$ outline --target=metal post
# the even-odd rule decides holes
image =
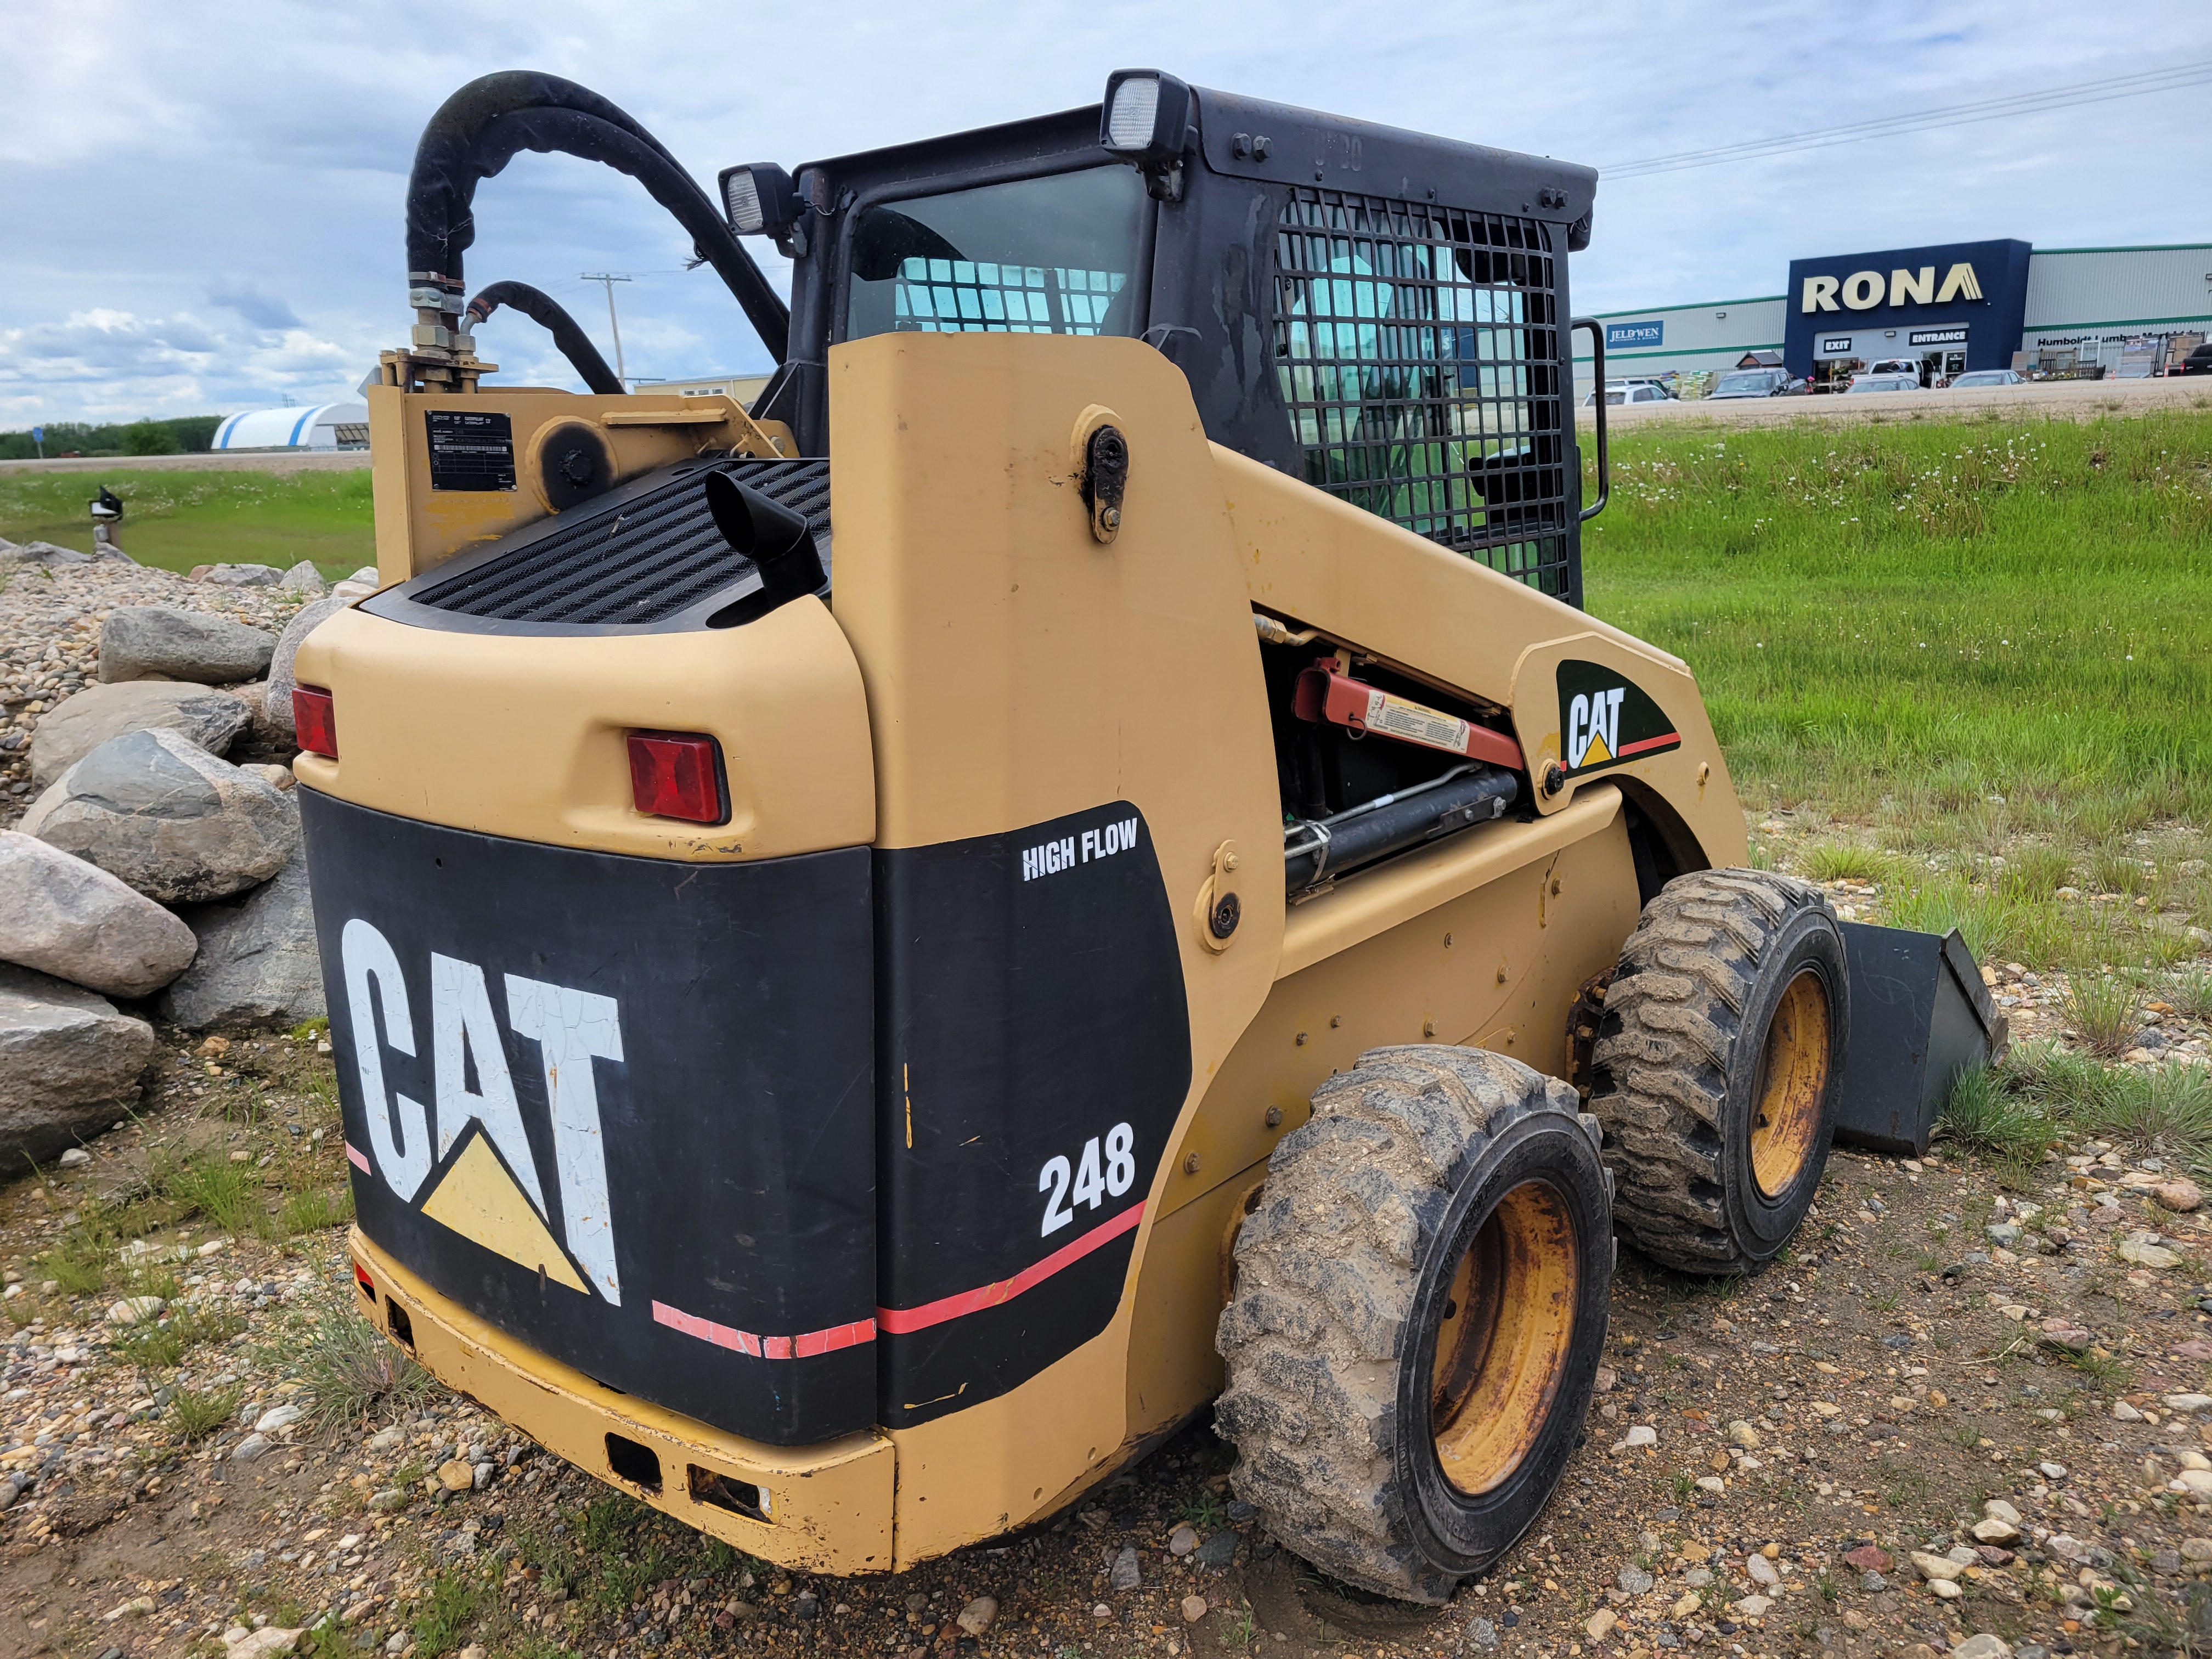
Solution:
[[[612,292],[612,283],[618,281],[626,282],[633,280],[629,275],[611,273],[581,273],[579,280],[602,282],[605,289],[614,346],[617,360],[617,378],[627,385],[623,351]]]

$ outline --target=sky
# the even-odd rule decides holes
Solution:
[[[947,7],[843,0],[764,10],[726,3],[349,0],[343,6],[274,0],[0,0],[9,108],[0,137],[0,430],[44,422],[210,413],[344,398],[408,327],[401,204],[416,136],[441,101],[478,74],[529,67],[579,80],[631,112],[712,189],[719,168],[741,160],[801,161],[1095,102],[1114,67],[1157,66],[1206,86],[1600,167],[2212,58],[2212,10],[2200,0],[1859,0],[1694,5],[1673,0],[1395,7],[1179,0]],[[1790,258],[2004,236],[2051,247],[2212,240],[2212,87],[2193,88],[1599,185],[1593,246],[1573,263],[1573,302],[1585,313],[1778,294]],[[689,241],[634,181],[574,158],[525,154],[478,190],[470,282],[528,281],[566,304],[612,361],[604,293],[579,272],[631,272],[616,291],[628,372],[665,379],[765,368],[769,359],[710,270],[683,271]],[[478,335],[505,380],[579,386],[541,330],[504,312]],[[780,289],[788,272],[766,241],[749,243]]]

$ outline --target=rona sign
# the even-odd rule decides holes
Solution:
[[[1855,331],[1863,358],[1909,355],[1908,331],[1964,330],[1970,369],[2005,368],[2021,339],[2030,246],[2022,240],[2002,240],[1891,250],[1792,261],[1790,270],[1784,341],[1784,361],[1793,375],[1810,374],[1820,337],[1846,328]]]

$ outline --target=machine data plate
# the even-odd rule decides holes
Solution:
[[[428,448],[431,484],[433,490],[470,491],[513,490],[516,486],[515,455],[510,416],[503,413],[435,410],[426,411]]]

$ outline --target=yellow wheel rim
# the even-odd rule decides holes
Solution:
[[[1546,1183],[1530,1181],[1507,1192],[1484,1222],[1456,1267],[1437,1334],[1431,1382],[1431,1426],[1436,1452],[1448,1481],[1462,1493],[1475,1495],[1497,1488],[1519,1467],[1541,1431],[1565,1370],[1573,1331],[1580,1260],[1571,1219],[1562,1195]]]
[[[1825,984],[1810,969],[1801,971],[1785,990],[1769,1026],[1762,1051],[1750,1139],[1753,1176],[1759,1191],[1770,1200],[1780,1196],[1796,1182],[1814,1146],[1832,1063],[1829,1012]]]

